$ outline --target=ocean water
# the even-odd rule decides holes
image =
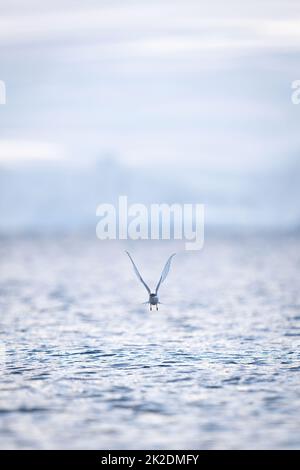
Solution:
[[[169,242],[105,243],[84,235],[57,236],[48,237],[29,237],[2,238],[0,246],[0,365],[1,371],[0,394],[0,448],[25,449],[80,449],[180,448],[217,449],[300,448],[300,291],[299,287],[300,241],[296,236],[239,236],[207,236],[202,252],[185,252],[182,245],[176,246]],[[128,248],[145,278],[154,287],[166,258],[174,250],[178,252],[167,279],[161,288],[161,310],[149,312],[148,306],[141,303],[147,300],[146,292],[135,276],[124,251]]]

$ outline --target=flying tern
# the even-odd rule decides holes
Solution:
[[[148,285],[146,284],[138,270],[129,252],[127,250],[126,253],[128,256],[132,264],[134,270],[137,277],[144,286],[146,289],[149,295],[149,301],[145,303],[148,304],[149,302],[150,310],[151,312],[152,310],[152,306],[156,306],[156,310],[158,310],[159,299],[158,295],[158,291],[160,287],[161,284],[163,283],[167,276],[169,272],[172,259],[175,255],[176,253],[172,254],[168,259],[164,267],[161,275],[155,290],[155,292],[151,292],[151,291]]]

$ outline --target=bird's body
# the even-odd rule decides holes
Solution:
[[[175,255],[176,254],[172,254],[168,259],[165,265],[158,283],[155,290],[155,293],[153,293],[143,279],[138,270],[130,254],[126,251],[127,254],[132,264],[135,273],[142,284],[143,284],[147,291],[149,295],[149,300],[150,301],[146,302],[150,306],[150,310],[152,310],[152,307],[155,306],[157,311],[158,309],[159,299],[158,295],[158,291],[160,287],[160,286],[166,278],[169,272],[172,259]]]
[[[151,293],[149,296],[149,300],[150,310],[152,310],[152,306],[156,306],[156,310],[158,310],[159,299],[157,295],[155,293]]]

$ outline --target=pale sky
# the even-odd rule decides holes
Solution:
[[[282,165],[300,148],[300,109],[291,104],[291,82],[300,77],[299,63],[300,43],[300,5],[298,1],[200,1],[196,0],[122,1],[14,1],[1,1],[0,34],[0,78],[6,82],[7,104],[0,107],[0,161],[6,163],[31,159],[75,159],[84,164],[104,154],[113,154],[124,164],[134,167],[169,166],[243,171]]]

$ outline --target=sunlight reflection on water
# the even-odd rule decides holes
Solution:
[[[161,291],[161,311],[149,313],[145,305],[146,293],[136,279],[119,243],[106,244],[81,237],[55,238],[17,238],[11,241],[2,238],[0,290],[2,359],[0,365],[2,372],[0,391],[0,446],[4,448],[300,448],[300,438],[298,411],[300,404],[300,297],[298,279],[300,260],[299,240],[295,238],[208,238],[203,251],[199,253],[180,252],[175,259],[169,276]],[[131,250],[147,281],[155,285],[165,259],[173,249],[168,243],[152,244],[137,243]]]

